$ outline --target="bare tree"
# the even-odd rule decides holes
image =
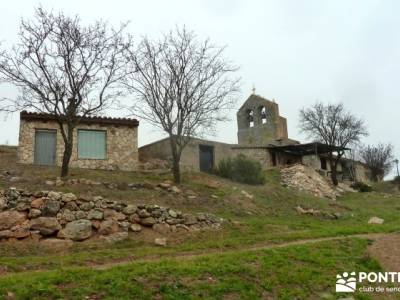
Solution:
[[[380,143],[377,145],[368,145],[361,147],[360,156],[363,162],[367,165],[371,172],[372,180],[377,181],[382,180],[390,171],[393,165],[393,146],[390,144],[384,144]]]
[[[133,114],[164,130],[169,136],[172,155],[172,166],[175,183],[179,183],[181,179],[179,163],[182,151],[192,137],[212,132],[217,121],[225,120],[224,110],[231,108],[236,94],[239,90],[239,79],[230,77],[238,68],[225,60],[223,54],[225,48],[219,48],[211,44],[209,40],[199,42],[193,32],[189,32],[184,28],[178,28],[157,41],[152,41],[147,38],[143,39],[138,48],[130,57],[130,64],[132,71],[125,82],[128,88],[136,97],[136,103],[131,107]]]
[[[111,29],[106,22],[99,21],[87,26],[83,26],[78,16],[70,17],[60,13],[46,12],[41,8],[37,8],[33,20],[22,20],[19,35],[19,43],[10,50],[0,50],[0,79],[15,86],[20,90],[16,98],[2,99],[1,110],[14,111],[27,109],[55,115],[65,144],[63,156],[61,176],[67,176],[73,144],[73,131],[82,118],[99,113],[112,106],[122,90],[120,86],[121,78],[126,75],[126,52],[131,46],[131,37],[123,34],[126,24],[122,25],[118,30]]]
[[[344,148],[353,143],[359,142],[362,137],[368,134],[363,120],[359,119],[344,109],[343,104],[331,104],[325,105],[321,103],[316,103],[310,108],[300,110],[300,129],[311,138],[330,146]],[[329,159],[331,170],[331,178],[334,185],[338,185],[337,174],[337,166],[341,158],[344,154],[344,150],[339,150],[329,152]]]

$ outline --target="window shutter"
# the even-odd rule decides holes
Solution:
[[[106,159],[106,131],[82,130],[78,130],[78,157],[82,159]]]

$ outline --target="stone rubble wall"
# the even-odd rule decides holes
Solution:
[[[5,190],[0,190],[0,241],[30,238],[36,240],[50,239],[54,240],[81,241],[96,237],[112,242],[128,237],[128,232],[139,232],[145,227],[164,234],[180,230],[187,231],[196,231],[204,229],[216,229],[220,228],[222,220],[213,215],[204,213],[189,214],[169,208],[156,205],[132,205],[110,200],[97,196],[89,198],[79,197],[71,193],[64,193],[52,191],[40,191],[32,193],[27,191],[12,188]]]
[[[342,183],[336,188],[324,177],[312,168],[301,164],[296,164],[286,168],[281,169],[281,181],[282,185],[293,188],[297,190],[312,194],[317,197],[334,199],[342,193],[347,192],[354,191],[346,185]]]

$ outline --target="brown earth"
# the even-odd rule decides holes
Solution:
[[[396,233],[397,234],[391,234],[381,235],[376,238],[371,246],[369,246],[368,251],[369,255],[377,260],[381,265],[385,271],[396,272],[400,272],[400,234]]]

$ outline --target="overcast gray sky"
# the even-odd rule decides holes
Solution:
[[[231,0],[227,1],[217,0],[120,1],[86,0],[28,1],[2,1],[0,13],[0,39],[6,46],[16,42],[20,18],[33,16],[34,7],[40,4],[47,9],[62,10],[69,14],[79,14],[83,20],[88,22],[101,18],[117,25],[122,21],[131,20],[130,31],[138,38],[143,35],[154,37],[178,25],[184,25],[197,33],[200,38],[209,38],[216,44],[228,46],[226,55],[241,67],[239,74],[243,79],[242,95],[231,115],[233,121],[219,125],[217,135],[213,139],[226,142],[237,143],[235,111],[249,95],[254,84],[256,88],[256,93],[269,99],[275,98],[279,104],[281,114],[288,119],[289,137],[305,141],[298,129],[298,112],[302,107],[311,105],[317,100],[327,102],[343,102],[350,111],[366,120],[370,134],[365,143],[390,142],[395,146],[396,156],[400,158],[400,143],[397,139],[397,124],[400,105],[399,76],[400,36],[398,32],[400,25],[400,1],[354,0],[281,0],[271,1]],[[4,115],[0,115],[0,143],[18,144],[18,115],[13,115],[4,122]],[[139,130],[139,146],[163,137],[163,133],[141,122]],[[16,92],[12,89],[0,85],[0,94],[10,96]]]

